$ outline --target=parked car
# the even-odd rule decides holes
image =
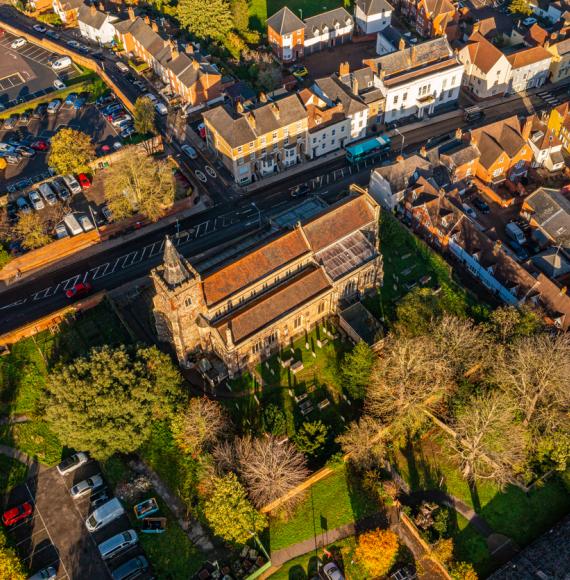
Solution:
[[[168,114],[168,110],[165,104],[160,102],[158,102],[154,104],[155,108],[155,109],[159,115],[163,116]]]
[[[136,533],[132,528],[126,531],[115,535],[98,545],[98,548],[102,558],[106,560],[113,558],[124,551],[138,543],[138,537]]]
[[[35,156],[36,153],[35,150],[29,147],[23,145],[19,145],[16,149],[17,153],[21,156],[30,158]]]
[[[518,261],[526,261],[529,257],[527,250],[520,244],[516,241],[511,239],[507,239],[506,242],[508,246],[513,252]]]
[[[299,79],[304,77],[308,75],[310,73],[309,72],[306,66],[300,64],[293,66],[292,72],[293,76],[294,76]]]
[[[27,125],[30,123],[31,119],[31,109],[29,109],[22,113],[19,119],[19,123],[22,125]]]
[[[57,240],[58,239],[62,239],[69,236],[67,229],[64,224],[60,222],[60,223],[55,226],[54,230],[54,234]]]
[[[46,36],[47,36],[50,38],[57,40],[60,38],[60,35],[55,32],[56,31],[49,30],[46,32]]]
[[[345,580],[345,577],[335,562],[330,562],[325,564],[321,570],[324,577],[328,580]]]
[[[57,577],[57,572],[54,567],[50,566],[39,571],[29,578],[28,580],[55,580]]]
[[[46,33],[47,29],[48,28],[40,24],[36,24],[33,26],[33,30],[40,33]]]
[[[81,98],[79,98],[74,102],[73,106],[76,111],[80,110],[85,104],[85,99]]]
[[[18,121],[19,117],[17,114],[15,114],[4,120],[3,127],[3,129],[8,130],[9,130],[13,129],[16,125]]]
[[[65,184],[71,192],[72,194],[76,194],[81,193],[82,190],[80,185],[73,175],[69,175],[63,176],[63,180]]]
[[[185,144],[181,146],[182,151],[191,159],[197,159],[198,157],[197,151],[191,146],[187,144]]]
[[[72,61],[70,57],[66,56],[62,57],[57,60],[51,65],[52,69],[57,71],[65,69],[71,66],[72,65]]]
[[[73,486],[70,490],[71,497],[75,499],[88,495],[94,490],[99,488],[103,486],[104,482],[100,474],[96,474],[91,477],[84,480],[80,482]]]
[[[93,224],[87,215],[85,215],[79,214],[78,216],[77,214],[77,219],[84,232],[86,232],[90,231],[94,229],[94,225]]]
[[[39,185],[38,189],[45,201],[50,205],[55,205],[57,202],[57,197],[49,183],[43,183]]]
[[[66,475],[73,472],[77,469],[82,465],[88,462],[88,457],[86,453],[82,452],[78,452],[65,459],[58,464],[57,467],[58,472],[62,475]],[[66,294],[71,291],[72,290],[67,290]]]
[[[107,204],[104,204],[101,208],[101,212],[105,220],[110,223],[112,220],[112,213]]]
[[[132,119],[128,116],[124,118],[116,120],[113,124],[118,130],[122,131],[129,127],[134,127]]]
[[[78,94],[74,92],[70,93],[69,93],[65,99],[64,104],[66,105],[70,105],[71,107],[78,97]]]
[[[3,524],[6,526],[11,526],[28,517],[32,514],[33,510],[33,506],[30,502],[26,502],[10,509],[5,512],[2,517]]]
[[[28,202],[24,196],[19,196],[16,201],[16,205],[19,212],[21,212],[25,214],[29,214],[32,211],[30,206]]]
[[[68,299],[73,299],[82,297],[88,295],[92,290],[92,284],[88,283],[79,283],[74,286],[70,289],[66,290],[65,294]]]
[[[34,110],[32,114],[32,118],[38,119],[43,117],[46,113],[48,105],[45,103],[40,103]]]
[[[112,572],[112,576],[113,580],[130,580],[140,576],[149,569],[149,565],[147,559],[141,555],[127,561]]]
[[[462,207],[464,211],[467,215],[469,217],[472,219],[477,219],[477,215],[475,211],[468,204],[464,203],[463,202]]]
[[[291,189],[291,197],[301,197],[306,195],[311,192],[310,191],[310,187],[306,184],[301,184]]]
[[[55,191],[57,195],[62,201],[66,201],[71,195],[69,190],[65,184],[62,178],[58,178],[53,180],[50,184]]]
[[[121,503],[117,498],[113,498],[97,508],[97,509],[90,514],[86,521],[86,526],[89,532],[93,532],[100,529],[121,516],[125,513],[125,511]]]
[[[91,182],[85,173],[80,173],[77,177],[77,179],[82,189],[87,189],[91,186]]]
[[[32,205],[32,206],[36,211],[44,209],[45,205],[38,191],[36,190],[33,190],[29,191],[28,196]]]
[[[106,116],[114,112],[115,111],[122,109],[122,104],[118,102],[112,102],[102,108],[102,114]]]
[[[128,122],[132,121],[132,117],[125,113],[114,118],[111,122],[113,126],[117,127]]]
[[[22,47],[27,44],[27,40],[22,37],[18,37],[20,38],[16,38],[10,45],[10,48],[15,49]]]
[[[62,103],[60,99],[54,99],[48,104],[47,111],[48,115],[57,113],[57,112],[61,106]]]
[[[97,107],[104,107],[114,102],[115,98],[115,94],[111,93],[110,94],[102,96],[97,99],[95,103]]]
[[[77,49],[80,45],[81,44],[76,41],[72,40],[70,40],[66,42],[67,45],[73,48]]]
[[[154,104],[156,104],[158,101],[157,97],[153,94],[149,92],[149,93],[144,94],[143,97],[148,98]]]
[[[490,208],[488,204],[481,198],[477,196],[475,196],[472,200],[473,205],[478,209],[481,213],[486,214],[490,213]]]
[[[135,131],[134,127],[130,126],[121,131],[120,136],[121,138],[126,139],[128,138],[135,133]]]
[[[35,150],[37,151],[44,152],[48,150],[49,148],[49,143],[46,141],[40,139],[35,141],[31,143],[30,147]]]

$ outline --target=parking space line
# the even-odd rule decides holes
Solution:
[[[56,551],[58,556],[59,562],[63,568],[67,578],[70,578],[64,563],[59,554],[59,553],[48,528],[34,499],[27,482],[26,481],[25,486],[30,496],[31,500],[34,504],[35,508],[40,518],[45,529],[49,539],[52,545]]]

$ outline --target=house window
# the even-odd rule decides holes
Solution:
[[[277,139],[278,135],[277,131],[276,133],[275,131],[272,135],[272,139],[275,140]]]
[[[288,145],[289,143],[289,137],[285,137],[283,141],[284,146],[285,145]]]
[[[395,95],[393,100],[393,104],[396,105],[398,102],[398,95]]]
[[[333,137],[336,133],[336,129],[333,129],[331,133]]]
[[[344,124],[341,128],[341,132],[344,132],[345,131],[345,127]]]
[[[407,100],[408,93],[406,91],[403,95],[402,100],[405,101]]]
[[[314,138],[313,136],[312,141],[314,145],[317,141],[317,138],[315,137]]]
[[[278,336],[277,329],[267,336],[266,341],[269,344],[271,344],[277,341]]]
[[[184,303],[186,307],[190,307],[192,304],[192,299],[189,297],[185,299]]]
[[[497,177],[501,175],[503,173],[503,169],[501,168],[499,168],[494,171],[493,172],[493,177]]]
[[[293,323],[294,328],[296,329],[300,327],[302,323],[302,317],[300,316],[296,318]]]
[[[325,304],[324,302],[320,302],[318,306],[318,314],[322,314],[324,312],[325,308]]]
[[[254,148],[254,142],[250,142],[249,145],[250,148]]]
[[[238,153],[241,153],[243,151],[243,147],[241,146],[240,145],[237,149]]]
[[[262,350],[263,346],[261,341],[259,341],[255,343],[252,348],[252,353],[255,354],[259,353]]]

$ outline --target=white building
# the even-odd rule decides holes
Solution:
[[[560,171],[564,168],[565,164],[564,158],[562,152],[562,143],[553,128],[548,128],[547,117],[544,121],[534,116],[525,121],[531,124],[528,141],[533,153],[532,167],[543,167],[552,172]]]
[[[507,56],[507,59],[511,66],[511,78],[508,92],[513,93],[523,92],[529,89],[539,87],[545,84],[548,78],[552,55],[549,51],[540,46],[533,47],[521,50]]]
[[[355,18],[357,26],[363,34],[373,34],[381,31],[390,25],[393,8],[386,0],[357,0],[355,4]]]
[[[343,83],[335,76],[318,79],[312,89],[330,108],[338,104],[342,104],[344,116],[350,120],[350,133],[349,138],[343,143],[348,143],[362,138],[366,136],[367,129],[369,108],[360,96],[358,96],[358,88],[357,83],[353,83],[352,88]]]
[[[395,120],[411,116],[422,117],[433,114],[437,106],[457,101],[462,81],[464,67],[454,53],[445,37],[438,38],[373,59],[365,60],[364,64],[370,66],[375,72],[375,84],[381,91],[385,97],[384,122],[389,123]]]
[[[304,20],[305,25],[304,34],[304,50],[306,55],[349,42],[352,38],[354,27],[354,23],[353,19],[347,11],[343,8],[336,9],[322,13]]]
[[[377,33],[376,44],[376,53],[381,56],[387,54],[389,54],[404,47],[401,43],[405,41],[400,32],[396,28],[389,26]]]
[[[469,39],[467,43],[459,52],[459,59],[464,65],[463,85],[478,99],[484,99],[504,95],[510,87],[511,73],[511,64],[503,53],[477,31]]]
[[[83,4],[79,9],[77,19],[80,32],[83,37],[100,44],[107,44],[113,41],[116,33],[113,23],[117,21],[117,17],[98,10],[95,5],[88,6]]]

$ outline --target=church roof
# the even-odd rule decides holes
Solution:
[[[184,262],[185,262],[176,249],[168,236],[167,235],[165,242],[162,269],[161,273],[164,281],[172,288],[173,288],[192,278],[193,276],[190,270]]]

